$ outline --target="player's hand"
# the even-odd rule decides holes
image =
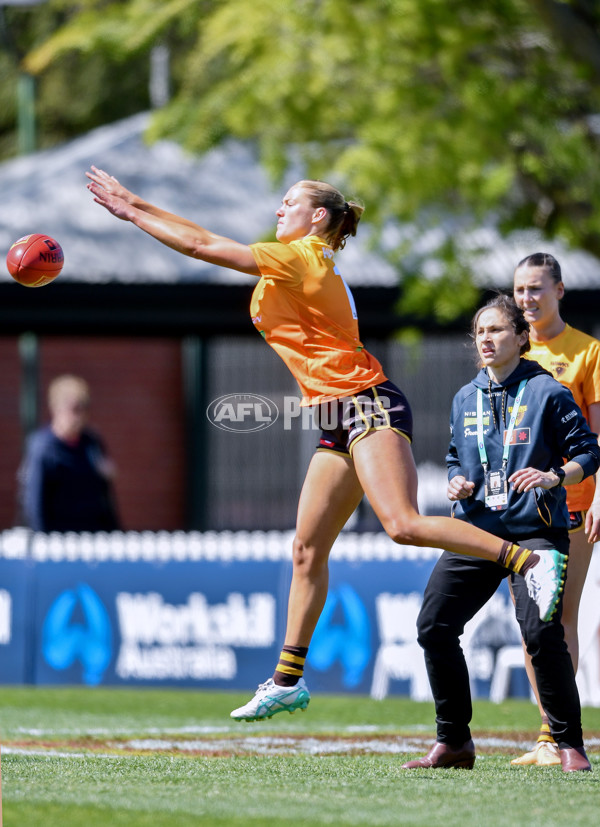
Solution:
[[[103,187],[93,181],[86,186],[94,196],[94,201],[107,209],[113,215],[122,220],[129,221],[132,209],[128,203],[117,196],[109,194]]]
[[[104,189],[107,194],[116,196],[129,204],[134,204],[134,195],[119,182],[115,177],[110,175],[104,171],[92,165],[91,170],[85,173],[88,178],[93,182]]]
[[[475,486],[475,483],[471,481],[467,481],[465,477],[461,475],[457,475],[448,482],[447,496],[450,501],[455,501],[467,498],[472,494]]]
[[[557,484],[556,476],[552,471],[544,472],[531,467],[528,467],[515,472],[508,478],[508,482],[512,484],[515,491],[519,493],[527,492],[537,487],[547,490],[554,488]]]
[[[597,499],[590,507],[586,515],[585,532],[589,543],[594,543],[600,540],[600,500]]]

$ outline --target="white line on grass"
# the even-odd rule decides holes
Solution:
[[[218,728],[206,727],[198,728],[186,727],[168,733],[169,737],[135,737],[124,742],[113,740],[118,735],[113,731],[101,731],[107,738],[106,746],[111,752],[105,753],[91,749],[83,751],[74,744],[74,751],[65,751],[63,744],[53,747],[2,745],[1,752],[6,754],[64,758],[77,758],[100,757],[113,759],[148,753],[164,752],[185,754],[196,753],[209,757],[235,753],[239,754],[292,756],[297,755],[332,755],[359,752],[375,755],[417,753],[422,752],[430,747],[433,740],[431,736],[392,736],[377,738],[340,736],[336,738],[279,734],[274,736],[258,735],[204,739],[188,739],[180,736],[196,734],[199,729],[204,734],[221,734],[231,732],[230,728]],[[528,740],[507,738],[496,736],[479,737],[475,734],[474,738],[476,746],[494,749],[519,750],[530,745]],[[591,737],[585,741],[588,748],[600,746],[600,737]],[[60,735],[55,731],[36,731],[35,735]],[[33,730],[22,730],[30,735],[34,734]],[[356,727],[350,727],[346,729],[356,732]],[[80,735],[90,736],[90,731]]]
[[[342,738],[289,737],[247,736],[249,737],[202,740],[185,740],[158,738],[137,738],[124,742],[110,741],[107,745],[113,754],[107,754],[93,751],[85,752],[67,752],[62,749],[31,747],[2,746],[2,754],[11,754],[67,758],[104,757],[119,758],[146,752],[179,752],[183,754],[195,752],[207,756],[229,753],[241,753],[271,755],[330,755],[360,752],[371,754],[401,754],[422,752],[431,745],[432,737],[401,737],[380,739]],[[496,737],[476,738],[476,745],[482,747],[513,749],[520,749],[528,745],[528,741]],[[599,745],[600,739],[588,739],[587,746]]]

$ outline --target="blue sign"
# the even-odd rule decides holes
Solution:
[[[368,611],[355,589],[346,583],[341,583],[338,587],[330,590],[321,616],[315,630],[309,651],[308,664],[320,672],[326,672],[338,661],[342,671],[342,683],[345,689],[353,689],[359,685],[372,656],[371,633],[371,625]]]
[[[91,587],[84,583],[80,583],[74,589],[65,591],[58,595],[52,604],[45,618],[42,629],[42,654],[49,666],[56,670],[66,670],[78,661],[82,667],[82,681],[88,685],[96,685],[100,683],[112,657],[111,625],[106,609],[98,596]]]
[[[283,644],[292,567],[289,560],[247,560],[151,561],[62,562],[0,559],[0,683],[14,683],[155,686],[174,686],[251,691],[273,673]],[[304,675],[312,692],[352,692],[366,695],[407,694],[424,699],[430,691],[421,649],[416,640],[416,620],[424,590],[436,558],[360,561],[332,560],[328,595],[309,650]],[[473,688],[487,696],[498,647],[515,642],[510,637],[495,640],[500,629],[497,617],[512,618],[504,582],[497,597],[504,600],[498,610],[480,619],[470,644],[477,657],[472,673]]]
[[[278,607],[283,580],[281,562],[228,562],[217,561],[185,562],[107,562],[92,564],[77,562],[37,563],[36,625],[40,630],[35,658],[35,682],[53,684],[188,686],[211,688],[251,688],[273,673],[283,633]]]
[[[33,627],[31,606],[33,598],[34,577],[35,569],[30,563],[22,560],[4,560],[0,560],[0,684],[20,684],[32,680],[28,668],[30,662]]]
[[[371,690],[374,664],[381,642],[377,604],[383,593],[418,596],[419,603],[436,559],[404,560],[389,561],[332,561],[330,565],[330,580],[327,600],[313,636],[306,663],[305,676],[309,687],[316,692],[355,692],[368,695]],[[406,694],[410,687],[407,681],[391,687],[391,691]],[[411,629],[416,639],[416,615],[412,622]],[[287,594],[282,594],[281,599],[287,603]],[[422,658],[420,650],[417,655]]]

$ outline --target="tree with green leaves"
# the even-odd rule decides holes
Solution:
[[[19,149],[17,136],[19,115],[18,85],[20,77],[31,75],[35,84],[36,148],[42,149],[70,139],[100,125],[149,108],[148,84],[149,70],[148,56],[140,53],[123,57],[102,49],[72,50],[51,61],[40,71],[30,72],[24,58],[70,21],[70,4],[57,0],[52,0],[39,5],[6,5],[0,0],[0,159],[4,160],[17,154]]]
[[[414,228],[399,236],[389,253],[410,286],[406,300],[413,310],[436,299],[439,318],[450,317],[470,306],[476,294],[469,278],[469,263],[456,239],[491,216],[504,234],[530,226],[600,256],[600,6],[593,0],[376,0],[203,0],[70,0],[51,0],[50,7],[64,19],[52,34],[28,53],[23,66],[40,77],[73,54],[122,61],[146,54],[158,41],[171,46],[175,61],[172,99],[156,113],[149,137],[169,137],[200,153],[229,137],[255,142],[263,162],[277,179],[293,157],[305,164],[307,175],[327,178],[365,201],[368,219],[380,229],[391,223]],[[414,237],[429,231],[441,267],[439,278],[409,280],[420,264]],[[435,229],[452,218],[453,231],[435,235]]]

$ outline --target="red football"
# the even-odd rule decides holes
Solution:
[[[12,277],[23,286],[30,287],[38,287],[48,284],[58,276],[62,269],[64,262],[63,250],[56,240],[44,234],[32,234],[23,237],[14,242],[8,252],[6,262],[8,270]]]

